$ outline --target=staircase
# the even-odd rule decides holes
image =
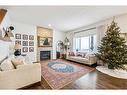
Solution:
[[[0,9],[0,25],[3,20],[7,12],[8,11],[4,9]]]

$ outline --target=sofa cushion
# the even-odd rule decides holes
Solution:
[[[14,69],[14,65],[12,64],[11,60],[7,59],[3,61],[0,66],[1,70],[4,71],[10,70]]]

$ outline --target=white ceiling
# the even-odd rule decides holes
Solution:
[[[51,24],[51,27],[60,31],[68,31],[84,26],[92,24],[97,22],[108,18],[113,16],[122,14],[127,13],[127,5],[126,7],[124,6],[28,6],[5,6],[2,8],[4,8],[8,9],[10,16],[12,20],[29,24],[31,24],[46,27],[48,27],[49,24]]]

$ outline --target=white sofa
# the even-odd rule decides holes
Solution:
[[[97,61],[96,57],[92,54],[86,55],[86,57],[76,56],[69,56],[68,53],[66,59],[69,60],[77,62],[84,64],[91,65],[95,64]]]
[[[17,66],[17,69],[10,70],[6,71],[0,71],[0,89],[17,89],[33,84],[37,82],[41,81],[41,67],[40,63],[35,63],[33,64],[29,64],[21,65]]]

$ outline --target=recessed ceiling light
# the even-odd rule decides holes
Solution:
[[[51,27],[51,24],[48,24],[49,27]]]

